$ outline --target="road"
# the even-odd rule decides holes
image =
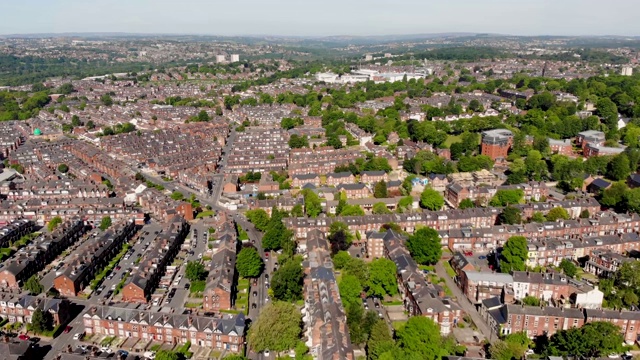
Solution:
[[[276,259],[274,258],[275,254],[266,257],[262,247],[262,233],[255,228],[242,214],[236,214],[233,219],[246,231],[249,238],[265,261],[265,270],[257,280],[255,285],[251,284],[250,291],[250,308],[248,318],[254,321],[257,319],[261,308],[269,301],[268,296],[268,289],[266,285],[270,280],[275,267]],[[247,356],[252,360],[262,360],[269,359],[262,354],[247,350]],[[255,302],[256,308],[252,309]],[[275,355],[270,356],[275,358]],[[256,294],[254,297],[254,291]]]
[[[448,274],[440,262],[435,265],[435,271],[438,276],[444,279],[447,285],[457,299],[457,302],[461,307],[465,313],[469,315],[477,327],[479,331],[483,336],[491,341],[493,340],[493,334],[488,326],[481,317],[473,304],[466,297]]]

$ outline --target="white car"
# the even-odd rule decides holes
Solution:
[[[109,354],[113,352],[109,347],[103,347],[99,350],[101,350],[101,352],[107,353]]]
[[[156,354],[154,353],[156,352],[148,351],[143,354],[143,356],[146,358],[151,359],[155,359]]]
[[[264,350],[263,354],[265,358],[266,357],[269,357],[270,355],[270,354],[269,350]]]
[[[84,334],[85,333],[76,333],[75,335],[74,333],[73,340],[80,340]]]

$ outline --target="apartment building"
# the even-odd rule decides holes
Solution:
[[[3,269],[0,273],[0,288],[17,289],[30,277],[41,270],[67,248],[74,243],[85,233],[86,229],[84,223],[80,220],[79,219],[62,224],[50,234],[41,235],[30,244],[17,251],[9,260],[5,261]]]
[[[317,173],[312,173],[310,174],[304,174],[292,175],[292,187],[295,188],[301,188],[305,185],[307,184],[311,184],[315,186],[315,187],[319,187],[320,185],[320,178]]]
[[[95,275],[111,261],[111,259],[117,255],[124,244],[132,238],[136,230],[136,226],[134,220],[128,220],[115,223],[105,232],[91,237],[76,249],[73,256],[61,270],[61,274],[54,279],[53,286],[62,296],[77,296],[94,279]]]
[[[389,180],[387,173],[384,171],[363,171],[360,175],[360,180],[361,182],[366,184],[373,185],[373,184],[381,181],[388,182]]]
[[[314,232],[308,242],[307,252],[308,256],[303,265],[306,273],[303,290],[304,292],[305,306],[302,311],[304,327],[303,337],[311,355],[317,359],[341,360],[346,359],[352,360],[355,358],[350,339],[347,324],[346,313],[342,305],[339,291],[333,269],[333,264],[331,259],[329,242],[321,232]]]
[[[347,199],[359,199],[366,198],[372,196],[371,189],[362,183],[351,184],[349,183],[347,184],[340,184],[336,187],[337,191],[345,193]]]
[[[493,161],[501,157],[506,158],[513,142],[513,134],[511,131],[504,129],[496,129],[482,132],[481,154],[489,156]]]
[[[171,345],[176,345],[188,343],[221,351],[243,352],[246,327],[244,314],[219,314],[213,317],[196,316],[188,314],[165,313],[146,311],[135,306],[120,307],[102,306],[90,306],[83,315],[83,323],[87,335],[96,335],[114,336],[121,338],[132,338],[144,341],[153,341]]]
[[[462,271],[458,281],[458,285],[466,296],[472,303],[477,304],[488,298],[497,297],[502,297],[505,290],[509,291],[512,287],[513,283],[513,279],[512,275],[499,273],[487,272],[480,272],[473,270],[468,271]]]
[[[353,174],[349,172],[341,172],[337,173],[328,173],[326,177],[326,186],[337,186],[341,184],[355,184],[355,178]]]
[[[122,289],[122,301],[127,302],[132,302],[147,303],[158,284],[167,267],[180,250],[180,247],[189,232],[189,225],[184,218],[176,216],[164,224],[161,231],[151,243],[150,247],[144,252],[137,269],[132,272]]]

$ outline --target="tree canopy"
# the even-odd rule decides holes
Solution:
[[[302,323],[301,314],[296,305],[279,301],[275,301],[266,304],[261,310],[258,317],[249,329],[247,337],[248,342],[254,351],[259,352],[266,350],[280,352],[295,348],[299,339],[301,331],[300,324]]]
[[[250,247],[245,247],[238,253],[236,261],[236,267],[238,271],[239,275],[245,278],[254,278],[260,276],[264,268],[264,264],[263,260],[254,246],[248,246]]]
[[[442,254],[442,250],[441,239],[437,231],[429,227],[425,227],[417,230],[407,239],[406,246],[414,260],[420,264],[427,265],[431,265],[436,263],[439,261]]]
[[[500,271],[504,273],[509,273],[513,271],[522,271],[526,270],[526,261],[528,258],[528,250],[526,237],[520,236],[512,236],[506,242],[501,252]]]

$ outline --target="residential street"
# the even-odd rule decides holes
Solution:
[[[444,279],[447,285],[457,299],[457,303],[461,306],[463,311],[470,316],[477,327],[479,332],[486,338],[491,340],[493,335],[488,326],[482,319],[475,307],[467,298],[458,287],[453,280],[448,274],[440,262],[435,265],[435,271],[438,276]]]

